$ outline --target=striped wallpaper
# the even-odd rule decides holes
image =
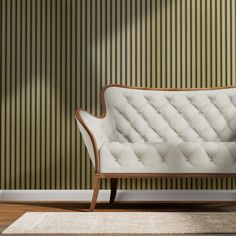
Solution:
[[[231,85],[236,84],[235,72],[236,66],[236,0],[0,0],[0,95],[1,99],[0,120],[0,189],[88,189],[92,187],[93,169],[74,119],[74,108],[79,107],[87,109],[94,114],[99,114],[99,90],[103,85],[113,83],[152,87],[205,87]],[[121,180],[120,188],[146,189],[155,188],[168,189],[172,188],[183,189],[219,188],[228,189],[236,188],[236,181],[232,178],[212,179],[178,178],[140,180]],[[103,188],[109,187],[108,182],[104,181]]]

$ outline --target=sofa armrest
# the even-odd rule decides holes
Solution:
[[[90,114],[86,111],[81,109],[77,109],[75,112],[76,119],[78,126],[83,138],[83,140],[87,149],[92,162],[95,168],[95,173],[99,172],[100,169],[99,152],[100,149],[103,144],[108,143],[112,140],[115,132],[114,131],[114,126],[111,121],[108,117],[106,114],[106,116],[96,117]]]

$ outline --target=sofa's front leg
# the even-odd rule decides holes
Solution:
[[[90,207],[90,211],[93,211],[96,205],[97,200],[99,192],[100,186],[100,179],[101,181],[100,177],[99,177],[95,175],[94,179],[94,183],[93,194],[91,203]]]
[[[112,204],[114,203],[117,191],[118,181],[118,179],[116,178],[111,178],[110,180],[110,184],[111,190],[110,199],[109,203]]]

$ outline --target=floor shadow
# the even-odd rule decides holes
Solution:
[[[117,202],[112,205],[108,203],[97,203],[95,211],[139,211],[144,212],[142,211],[149,212],[236,212],[236,203],[206,203],[208,204],[200,203],[160,203],[154,202],[146,203],[142,203],[132,202],[134,203],[126,202]],[[90,205],[90,203],[62,202],[39,202],[35,203],[31,202],[32,203],[14,203],[17,205],[23,205],[26,209],[29,208],[31,212],[35,210],[38,211],[53,211],[51,210],[60,211],[86,212],[88,212]]]

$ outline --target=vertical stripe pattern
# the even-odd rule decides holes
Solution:
[[[0,0],[0,96],[1,100],[0,117],[0,189],[92,189],[93,168],[74,119],[74,108],[81,107],[96,115],[100,114],[99,93],[102,86],[113,83],[137,86],[169,88],[196,88],[216,86],[236,85],[236,0],[32,0]],[[235,178],[158,178],[160,179],[120,180],[119,187],[125,189],[236,189],[236,182]],[[109,188],[109,181],[103,181],[102,188]]]

